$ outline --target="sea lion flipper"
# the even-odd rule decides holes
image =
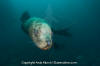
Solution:
[[[24,22],[30,18],[30,15],[28,11],[25,11],[22,15],[20,19],[23,23]]]
[[[61,44],[54,42],[53,47],[55,50],[63,50],[65,48],[64,44]]]
[[[20,19],[22,23],[21,26],[21,27],[25,33],[28,33],[26,28],[24,26],[26,22],[30,17],[31,19],[29,12],[27,11],[25,11],[22,15]]]
[[[58,35],[67,36],[71,37],[73,35],[69,32],[69,28],[63,28],[65,29],[56,30],[52,29],[53,33]]]

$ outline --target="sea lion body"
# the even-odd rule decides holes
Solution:
[[[45,50],[49,49],[50,47],[51,49],[52,43],[52,31],[50,27],[46,22],[45,20],[40,18],[33,17],[31,18],[30,18],[24,22],[23,22],[22,26],[25,32],[28,33],[28,34],[31,38],[32,40],[38,48]]]

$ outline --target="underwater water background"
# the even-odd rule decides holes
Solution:
[[[21,64],[21,61],[44,61],[42,60],[49,61],[76,61],[79,63],[75,65],[70,65],[73,66],[100,66],[100,1],[98,0],[0,0],[0,66],[26,66]],[[48,24],[49,24],[55,29],[60,30],[58,29],[68,28],[68,31],[73,35],[70,37],[66,36],[56,35],[53,40],[56,42],[57,46],[56,48],[52,48],[49,50],[45,51],[41,50],[35,46],[34,45],[34,44],[28,35],[26,33],[25,34],[21,28],[21,23],[20,19],[21,15],[26,11],[27,11],[32,15],[30,16],[44,18],[42,19],[48,18]]]

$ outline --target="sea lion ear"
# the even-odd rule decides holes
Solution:
[[[30,15],[28,11],[25,11],[22,15],[20,19],[23,23],[24,22],[30,18]]]

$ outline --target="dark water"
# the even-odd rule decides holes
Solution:
[[[75,65],[70,65],[73,66],[100,66],[100,24],[100,1],[98,0],[0,0],[0,66],[26,66],[21,64],[21,61],[63,61],[76,61],[79,63]],[[64,36],[66,37],[62,36],[56,35],[53,40],[55,40],[55,41],[57,45],[55,48],[53,46],[50,50],[46,51],[43,51],[38,48],[35,46],[33,44],[31,40],[27,34],[25,34],[21,28],[21,23],[20,18],[22,14],[25,11],[29,11],[30,15],[33,16],[43,18],[47,18],[49,24],[54,28],[58,30],[61,29],[65,28],[69,28],[69,31],[72,35],[72,37]],[[69,66],[69,64],[67,65]]]

